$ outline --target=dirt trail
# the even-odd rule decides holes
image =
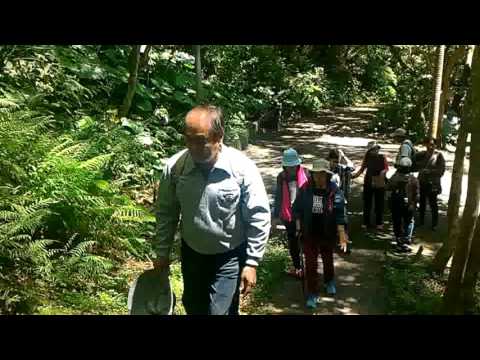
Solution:
[[[353,252],[347,256],[335,256],[337,295],[333,298],[322,294],[321,302],[315,312],[310,312],[305,309],[300,282],[285,275],[274,291],[269,302],[254,311],[259,314],[385,314],[385,307],[383,281],[383,267],[388,240],[392,237],[389,212],[385,217],[385,228],[384,232],[366,233],[361,230],[361,213],[362,209],[361,192],[363,176],[353,182],[349,210],[349,215],[353,245]],[[262,174],[268,192],[272,197],[276,176],[280,170],[282,150],[291,146],[297,149],[303,159],[304,163],[309,164],[314,157],[325,157],[330,147],[337,146],[359,167],[368,142],[375,139],[382,147],[381,152],[385,154],[391,165],[399,146],[385,137],[368,132],[368,123],[378,109],[368,107],[352,107],[327,110],[315,119],[306,119],[290,124],[279,132],[262,135],[247,150],[248,156],[255,161]],[[417,232],[418,245],[424,245],[424,255],[432,254],[439,245],[438,240],[446,231],[444,218],[445,206],[441,205],[440,226],[435,236],[423,229]],[[448,198],[449,174],[445,174],[443,199]],[[447,167],[451,170],[454,155],[445,151]]]

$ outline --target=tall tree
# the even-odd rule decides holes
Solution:
[[[196,93],[197,102],[199,103],[201,102],[203,97],[202,90],[202,75],[201,54],[201,46],[199,45],[194,45],[195,57],[196,80],[196,86],[197,84]]]
[[[480,269],[480,225],[477,225],[475,231],[472,241],[470,254],[467,265],[465,273],[465,277],[463,283],[462,289],[463,299],[463,312],[473,312],[475,307],[475,289]],[[477,224],[480,219],[477,219]]]
[[[470,116],[469,107],[471,104],[470,97],[471,91],[468,97],[460,111],[459,115],[461,119],[456,145],[455,156],[452,172],[452,179],[449,195],[447,216],[448,220],[448,235],[444,240],[442,246],[436,254],[432,264],[432,269],[435,273],[442,274],[453,253],[455,244],[459,233],[459,218],[460,204],[462,193],[462,182],[464,171],[464,163],[469,127]],[[465,86],[465,93],[468,86],[471,70],[472,57],[474,46],[470,46],[466,57],[464,70],[462,76],[462,82]]]
[[[462,58],[464,58],[468,47],[464,46],[459,46],[454,48],[451,52],[447,53],[444,67],[442,83],[441,92],[440,105],[438,119],[438,125],[436,137],[437,138],[439,147],[444,148],[443,133],[443,120],[446,110],[451,91],[450,90],[451,78],[456,66]]]
[[[472,240],[479,212],[480,198],[480,166],[472,165],[469,169],[467,199],[461,222],[461,231],[455,247],[451,270],[449,276],[444,298],[445,311],[449,313],[458,311],[458,304],[462,303],[463,295],[462,289],[471,248]],[[471,130],[470,164],[478,164],[480,161],[480,49],[476,47],[473,58],[472,68],[471,105],[469,111],[472,117]]]
[[[477,226],[472,241],[464,278],[462,286],[463,304],[463,311],[473,311],[475,304],[474,294],[476,284],[480,270],[480,226],[480,216],[477,220]],[[472,131],[472,148],[476,148],[480,153],[480,145],[473,145],[475,141],[480,142],[480,71],[472,75],[472,82],[478,90],[472,97],[472,117],[474,124]],[[475,51],[475,61],[480,63],[480,51]],[[476,159],[480,159],[479,155]]]
[[[138,75],[138,71],[140,60],[141,52],[140,54],[141,44],[132,46],[129,58],[128,65],[129,70],[128,87],[123,103],[120,109],[119,115],[122,117],[127,116],[130,110],[132,101],[135,94],[136,90]]]
[[[444,63],[445,45],[439,45],[437,52],[437,55],[434,80],[434,88],[432,114],[430,130],[431,137],[436,137],[437,133],[439,118],[440,103],[442,84]]]

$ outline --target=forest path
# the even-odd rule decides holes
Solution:
[[[337,295],[331,298],[322,292],[320,306],[314,311],[310,311],[305,308],[300,281],[284,275],[274,289],[268,300],[247,309],[247,313],[252,314],[385,314],[385,295],[383,284],[383,268],[389,240],[393,235],[390,212],[386,206],[384,231],[366,232],[361,229],[363,176],[353,180],[349,209],[350,232],[353,243],[353,249],[350,255],[335,255],[335,263],[337,287]],[[304,119],[287,125],[281,131],[260,135],[245,153],[256,163],[261,173],[270,197],[272,197],[276,177],[281,168],[281,154],[283,149],[293,147],[299,152],[305,164],[311,164],[312,158],[325,157],[331,147],[338,147],[359,167],[369,141],[376,140],[382,147],[381,152],[386,155],[391,166],[400,145],[394,143],[388,137],[368,132],[369,124],[377,109],[373,107],[349,107],[326,110],[316,118]],[[440,244],[440,240],[446,233],[445,213],[454,154],[446,151],[447,171],[442,183],[444,189],[440,209],[440,225],[436,233],[432,234],[427,228],[416,232],[417,243],[412,250],[416,251],[421,244],[424,248],[423,255],[431,256]],[[429,213],[427,209],[427,224],[429,224]],[[388,177],[394,171],[392,165]]]

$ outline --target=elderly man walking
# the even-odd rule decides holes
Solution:
[[[154,261],[154,267],[161,270],[169,267],[169,257],[178,223],[181,217],[181,259],[184,284],[183,303],[187,314],[198,314],[233,315],[238,314],[240,291],[247,295],[256,282],[256,269],[263,256],[270,229],[270,207],[263,181],[255,164],[242,153],[223,144],[224,130],[223,116],[221,109],[213,106],[197,106],[188,113],[185,120],[185,139],[187,148],[175,155],[167,161],[160,184],[156,206],[157,226],[154,247],[157,257]]]

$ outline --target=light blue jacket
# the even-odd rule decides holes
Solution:
[[[201,254],[214,254],[223,253],[236,248],[247,241],[247,264],[257,266],[263,255],[270,230],[270,205],[263,181],[255,164],[240,151],[223,145],[217,161],[206,180],[195,164],[186,149],[167,160],[160,183],[156,206],[157,228],[153,246],[158,256],[169,256],[180,217],[181,219],[181,235],[189,247]],[[181,173],[172,177],[172,169],[182,156],[186,155]]]

